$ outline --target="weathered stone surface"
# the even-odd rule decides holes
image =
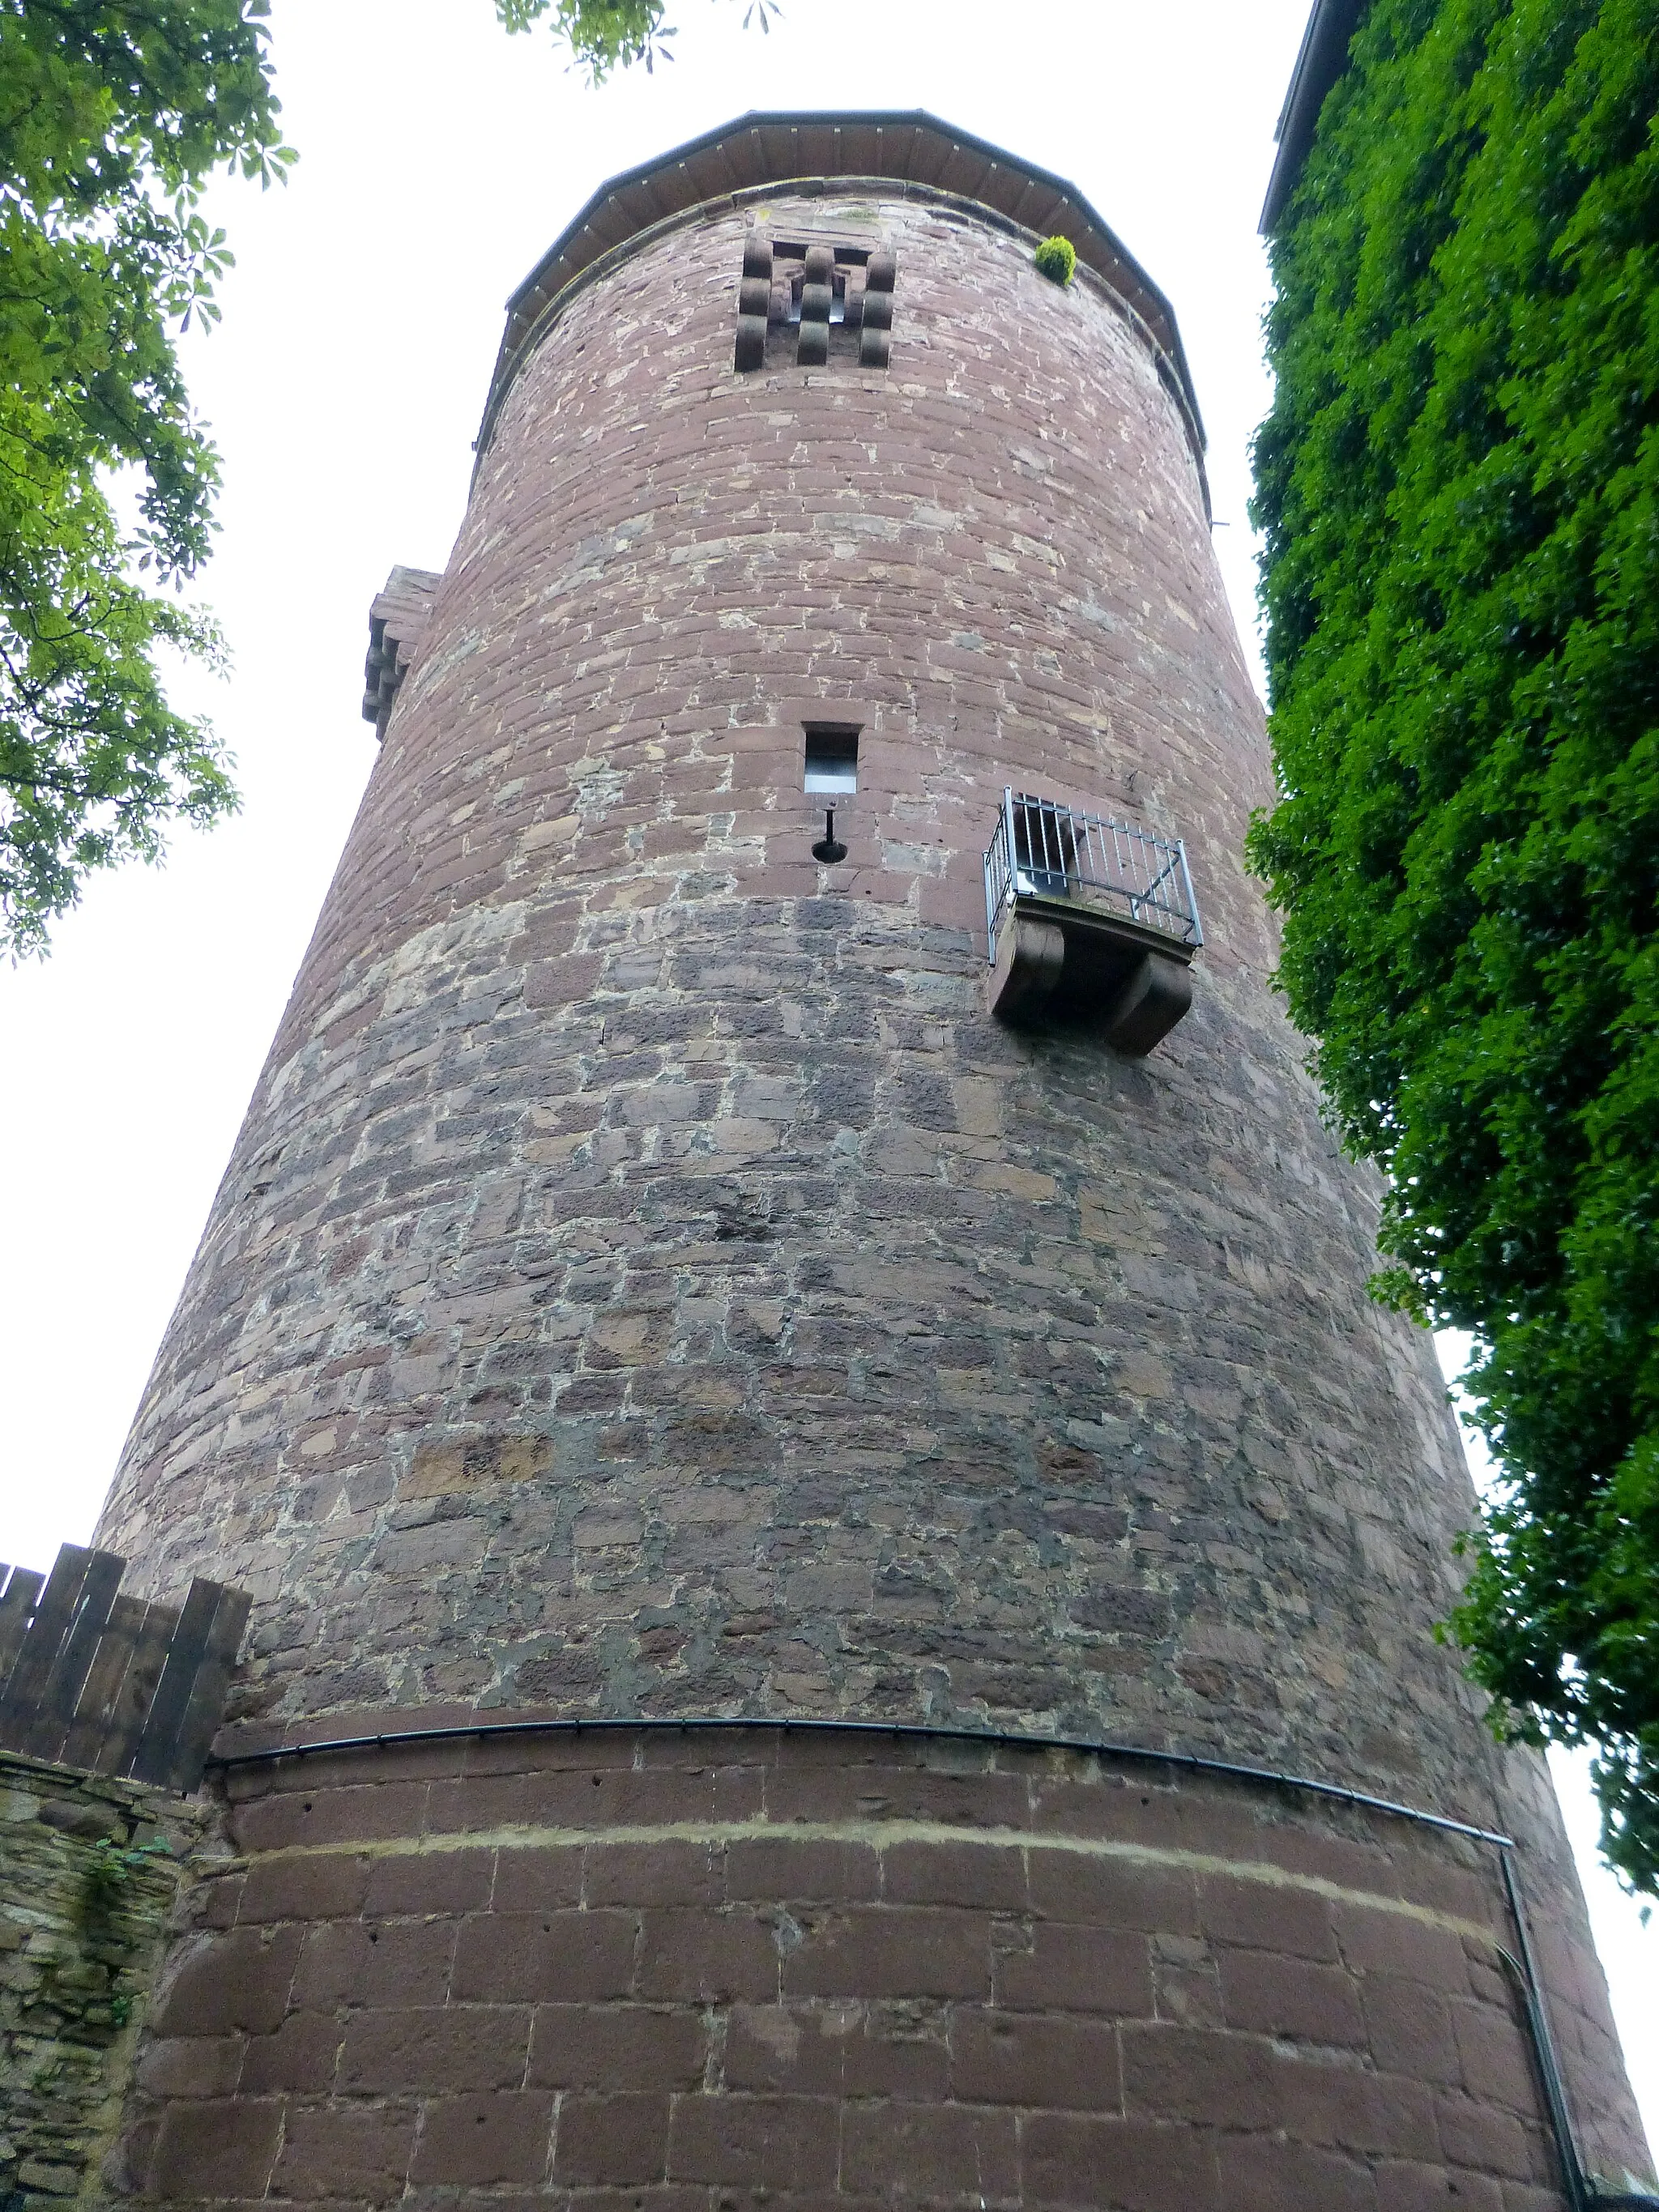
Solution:
[[[696,224],[573,301],[513,389],[386,747],[127,1452],[103,1528],[162,1588],[204,1565],[259,1592],[245,1709],[278,1714],[437,1697],[604,1710],[876,1711],[1144,1732],[1398,1783],[1491,1813],[1490,1784],[1469,1774],[1469,1700],[1431,1638],[1467,1493],[1426,1343],[1366,1301],[1373,1194],[1337,1157],[1269,988],[1270,924],[1237,858],[1249,808],[1268,794],[1260,721],[1212,560],[1186,433],[1138,337],[1101,291],[1044,284],[1022,245],[924,204],[884,204],[915,315],[885,378],[735,377],[726,342],[742,219]],[[1008,782],[1116,807],[1188,837],[1208,935],[1194,1012],[1143,1066],[1066,1030],[1008,1035],[985,1012],[980,852]],[[844,867],[817,869],[801,771],[800,702],[814,699],[865,725]]]
[[[278,2203],[396,2203],[429,2184],[480,2190],[513,2183],[541,2203],[596,2185],[764,2189],[791,2201],[909,2200],[1019,2204],[1236,2203],[1234,2175],[1249,2172],[1251,2203],[1375,2203],[1373,2166],[1408,2160],[1419,2190],[1461,2203],[1495,2174],[1553,2204],[1556,2174],[1519,2012],[1498,1959],[1510,1937],[1488,1850],[1388,1817],[1078,1754],[859,1737],[810,1738],[753,1723],[694,1740],[671,1723],[635,1731],[453,1741],[428,1751],[423,1796],[388,1835],[374,1815],[374,1750],[234,1769],[230,1826],[248,1857],[224,1928],[198,1936],[144,2057],[131,2122],[134,2181],[168,2204],[241,2194]],[[239,1992],[236,2019],[190,2008],[213,1990]],[[1191,2002],[1201,1981],[1217,1994],[1208,2014]]]
[[[178,1883],[188,1877],[201,1820],[163,1793],[0,1752],[0,2203],[9,2207],[107,2202],[103,2162],[114,2141]],[[179,2078],[163,2045],[151,2051],[158,2081]]]
[[[732,324],[747,215],[725,204],[645,240],[567,297],[509,388],[371,783],[124,1457],[100,1534],[162,1595],[204,1571],[256,1593],[238,1727],[332,1729],[422,1711],[908,1718],[1170,1743],[1403,1796],[1522,1838],[1582,2122],[1607,2163],[1640,2154],[1558,1817],[1540,1766],[1495,1749],[1452,1657],[1433,1643],[1471,1493],[1427,1340],[1368,1301],[1376,1190],[1340,1157],[1270,984],[1274,933],[1239,856],[1249,811],[1271,795],[1261,725],[1213,562],[1188,428],[1139,329],[1092,275],[1062,291],[1036,276],[1029,241],[921,189],[803,196],[792,219],[821,234],[854,216],[896,247],[903,297],[887,370],[733,369]],[[339,2066],[387,2113],[442,2095],[422,2150],[390,2118],[356,2136],[387,2186],[545,2185],[819,2189],[826,2137],[799,2115],[799,2169],[767,2164],[791,2111],[683,2122],[665,2084],[562,2085],[533,2015],[560,2001],[695,2009],[896,2003],[895,1973],[922,2008],[992,2002],[1000,1954],[933,1917],[994,1909],[917,1899],[927,1941],[845,1912],[785,1959],[757,1902],[654,1904],[622,1887],[577,1944],[563,1917],[507,1949],[460,1927],[452,1966],[507,2039],[343,2019]],[[994,2195],[1106,2202],[1078,2178],[1122,2160],[1124,2202],[1215,2202],[1220,2173],[1188,2124],[1291,2128],[1312,2188],[1345,2188],[1354,2160],[1434,2175],[1462,2113],[1349,2063],[1360,2027],[1397,2051],[1401,2007],[1334,1973],[1338,1930],[1230,1901],[1224,1890],[1102,1969],[1121,1991],[1111,2113],[1049,2112],[1024,2158],[1018,2098],[1052,2063],[1077,2090],[1092,2028],[972,2044],[972,2127],[921,2101],[842,2116],[840,2187],[883,2193],[915,2154]],[[1008,1030],[988,1013],[980,855],[1006,785],[1185,837],[1206,932],[1192,1010],[1144,1061],[1062,1024]],[[283,1792],[237,1806],[249,1851],[540,1821],[550,1853],[622,1800],[642,1843],[675,1791],[599,1755],[552,1820],[543,1781],[379,1761],[311,1809]],[[859,792],[836,815],[845,863],[813,861],[823,811],[802,789],[804,722],[859,726]],[[1540,2174],[1531,2108],[1457,2154],[1513,2191]],[[239,2172],[264,2158],[289,2057],[272,2054],[237,2124]],[[966,1802],[994,1825],[1008,1778],[980,1771],[911,1792],[913,1821]],[[1492,1867],[1443,1865],[1438,1911],[1492,1911]],[[157,2136],[158,2187],[185,2192],[202,2139],[179,2121]],[[1176,1811],[1152,1797],[1112,1808],[1138,1850]],[[781,1779],[804,1808],[841,1788],[829,1765]],[[1179,1813],[1191,1851],[1216,1847],[1210,1806]],[[1223,1968],[1217,1942],[1298,1962]],[[860,2023],[872,2079],[900,2062]],[[902,2062],[936,2082],[929,2027]],[[1289,1858],[1330,1840],[1310,1813]],[[467,2100],[516,2099],[490,2126]]]

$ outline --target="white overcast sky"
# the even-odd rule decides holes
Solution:
[[[102,878],[58,930],[50,961],[0,971],[0,1151],[7,1181],[0,1300],[0,1558],[45,1567],[61,1541],[86,1540],[372,762],[374,737],[358,714],[368,601],[394,562],[442,568],[463,513],[474,435],[509,291],[599,181],[750,107],[925,107],[1074,180],[1174,301],[1208,428],[1218,551],[1246,641],[1255,629],[1247,442],[1268,398],[1259,349],[1267,264],[1255,228],[1306,0],[792,0],[768,37],[740,28],[745,0],[674,0],[679,60],[594,92],[567,69],[546,31],[508,40],[487,0],[274,0],[273,44],[287,134],[302,157],[284,191],[224,184],[211,198],[237,256],[218,329],[185,347],[191,386],[225,459],[222,535],[199,594],[221,617],[235,658],[227,685],[187,672],[174,697],[211,714],[237,755],[244,812],[210,837],[181,836],[166,867]],[[1590,1861],[1594,1824],[1580,1775],[1565,1790],[1649,2132],[1659,2139],[1659,1937]]]

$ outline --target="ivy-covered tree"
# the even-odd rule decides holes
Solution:
[[[1478,1351],[1467,1379],[1498,1474],[1495,1498],[1469,1542],[1470,1581],[1449,1626],[1510,1736],[1595,1744],[1605,1850],[1633,1886],[1659,1892],[1659,0],[1371,0],[1275,239],[1269,343],[1277,391],[1255,447],[1273,734],[1283,801],[1254,829],[1251,850],[1286,919],[1281,978],[1351,1148],[1386,1171],[1381,1292],[1432,1323],[1473,1331]]]
[[[211,823],[235,805],[226,757],[209,726],[170,709],[156,661],[164,647],[211,659],[220,651],[216,629],[176,596],[209,551],[219,462],[190,407],[174,342],[191,318],[215,318],[214,287],[232,257],[198,212],[209,174],[227,165],[268,184],[294,157],[282,143],[266,37],[267,0],[0,0],[0,951],[39,952],[90,870],[130,857],[155,859],[173,822]],[[663,0],[496,0],[497,18],[511,31],[546,15],[592,79],[664,51]],[[750,0],[750,14],[765,24],[770,0]]]

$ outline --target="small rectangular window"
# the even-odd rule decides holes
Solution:
[[[805,725],[805,789],[807,793],[847,794],[857,791],[858,726],[846,725]]]

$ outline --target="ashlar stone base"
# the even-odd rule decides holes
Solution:
[[[699,1732],[667,1723],[368,1748],[231,1769],[226,1820],[238,1856],[206,1885],[143,2051],[126,2154],[131,2190],[159,2205],[494,2205],[809,2206],[1103,2207],[1137,2212],[1394,2212],[1431,2204],[1536,2212],[1558,2204],[1556,2160],[1502,1946],[1510,1943],[1493,1855],[1482,1845],[1355,1809],[1064,1752],[744,1725]]]

